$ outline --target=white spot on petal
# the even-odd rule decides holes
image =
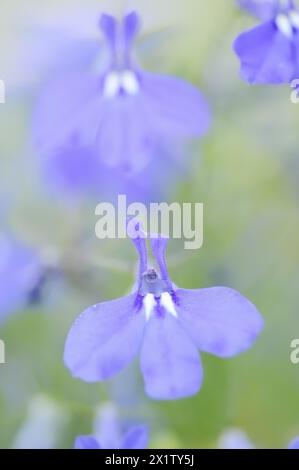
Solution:
[[[105,97],[110,98],[114,98],[119,92],[121,85],[121,78],[119,74],[115,72],[110,72],[107,76],[104,83],[104,88],[103,92]]]
[[[169,293],[167,292],[165,292],[161,294],[161,305],[172,315],[176,318],[178,317],[173,301]]]
[[[298,11],[292,10],[289,15],[292,26],[299,29],[299,15]]]
[[[129,70],[127,70],[122,73],[122,80],[121,78],[122,87],[124,88],[125,92],[129,94],[130,95],[134,95],[138,94],[139,90],[139,84],[137,78],[135,74]]]
[[[153,310],[156,305],[156,301],[153,294],[147,294],[143,300],[143,304],[144,306],[146,319],[147,321],[149,320]]]
[[[276,24],[281,33],[285,35],[286,37],[291,38],[293,37],[293,30],[290,17],[288,15],[284,14],[279,14],[276,19]]]

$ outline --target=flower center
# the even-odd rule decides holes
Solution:
[[[176,312],[175,305],[169,292],[164,292],[158,297],[150,293],[146,295],[143,300],[143,303],[146,319],[148,321],[155,310],[158,312],[164,309],[170,314],[176,318],[178,318],[177,310]]]
[[[113,71],[109,73],[106,77],[104,81],[103,91],[105,98],[114,98],[119,95],[123,93],[127,95],[133,96],[138,94],[140,89],[138,78],[134,72],[130,70],[124,70],[122,71]]]
[[[276,22],[276,25],[282,34],[289,38],[293,38],[294,34],[299,30],[299,12],[295,6],[294,3],[289,0],[280,0],[279,8],[280,12],[277,14],[275,22]]]
[[[160,297],[162,293],[167,291],[167,286],[166,282],[162,280],[156,271],[156,270],[151,268],[144,273],[142,277],[142,284],[141,288],[142,294],[146,295],[147,294],[152,294],[156,297]]]
[[[172,315],[177,318],[177,314],[174,303],[172,297],[169,293],[167,283],[161,279],[155,269],[149,269],[143,274],[142,279],[142,284],[141,291],[144,296],[143,299],[143,304],[147,321],[151,317],[152,313],[156,310],[157,312],[165,310]]]

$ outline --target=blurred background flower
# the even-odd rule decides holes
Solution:
[[[37,395],[32,398],[29,404],[27,414],[25,420],[18,430],[16,435],[14,438],[12,447],[16,449],[52,449],[59,445],[59,441],[63,434],[68,422],[68,417],[63,408],[48,397],[44,395]]]
[[[275,84],[288,83],[297,78],[299,74],[298,61],[299,43],[298,39],[299,23],[299,11],[296,0],[265,0],[261,1],[253,0],[241,0],[239,3],[241,7],[253,14],[263,21],[255,27],[240,34],[237,38],[234,44],[234,49],[240,60],[241,64],[241,74],[243,79],[249,83],[254,84]]]
[[[236,428],[232,428],[227,430],[220,436],[219,441],[219,449],[253,449],[258,448],[250,440],[244,431]],[[299,437],[295,437],[289,444],[287,448],[294,450],[299,449]],[[264,447],[258,446],[262,449]]]
[[[133,54],[133,48],[141,23],[139,15],[134,11],[123,16],[121,20],[104,13],[99,18],[99,28],[105,40],[100,56],[107,56],[98,72],[91,73],[88,68],[84,72],[53,76],[49,86],[42,92],[34,113],[33,124],[33,137],[36,146],[46,164],[45,176],[49,176],[53,183],[57,177],[59,186],[66,185],[67,189],[76,191],[98,188],[98,192],[105,196],[105,185],[100,183],[104,173],[119,193],[120,188],[115,183],[129,185],[141,182],[144,174],[139,174],[151,162],[155,171],[147,174],[147,179],[157,191],[156,174],[161,172],[160,162],[165,156],[162,148],[167,144],[174,148],[174,143],[190,138],[198,138],[206,134],[210,126],[211,118],[209,107],[206,100],[197,88],[178,78],[146,72],[137,64]],[[169,186],[171,171],[164,171],[164,187]],[[116,170],[112,175],[107,174],[108,168]]]
[[[219,449],[253,449],[255,448],[246,434],[246,433],[239,429],[235,428],[230,428],[221,434],[219,441]]]
[[[148,430],[146,426],[142,425],[131,425],[128,423],[122,422],[115,406],[112,404],[107,403],[97,408],[94,424],[94,434],[87,436],[78,436],[75,441],[75,449],[145,449],[148,444]]]
[[[26,305],[33,301],[42,281],[43,273],[43,269],[37,253],[36,253],[25,245],[18,241],[8,234],[2,233],[0,236],[0,322],[3,322],[6,317],[19,309],[23,309]]]

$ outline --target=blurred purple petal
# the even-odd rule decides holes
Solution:
[[[94,431],[93,436],[79,436],[76,440],[76,448],[81,448],[85,449],[90,448],[95,449],[99,448],[104,449],[143,449],[147,447],[148,443],[148,430],[146,426],[138,425],[129,427],[120,419],[116,408],[112,404],[108,403],[98,409],[95,420]],[[122,431],[125,427],[125,433]]]
[[[135,294],[119,299],[101,303],[87,309],[74,323],[69,333],[66,341],[64,357],[65,363],[72,373],[74,377],[79,378],[88,382],[94,382],[108,379],[118,373],[131,362],[138,353],[141,343],[145,322],[144,316],[138,312],[135,305],[136,298]]]
[[[273,18],[278,8],[279,2],[278,0],[237,0],[240,7],[247,11],[251,14],[265,21]]]
[[[259,83],[264,84],[268,83],[273,84],[288,83],[294,78],[296,73],[294,61],[294,45],[290,39],[279,31],[273,21],[269,21],[249,31],[242,33],[236,40],[234,44],[235,51],[241,62],[241,74],[243,79],[252,84]]]
[[[97,134],[96,147],[100,157],[108,166],[117,167],[126,173],[140,172],[148,163],[154,146],[156,136],[154,131],[148,118],[148,112],[146,104],[141,95],[134,96],[120,96],[112,100],[106,101],[104,107],[104,116],[99,126]]]
[[[124,437],[122,445],[122,449],[143,449],[147,448],[148,444],[148,430],[146,426],[136,426],[129,429],[129,430]]]
[[[188,137],[199,137],[207,133],[211,124],[211,113],[206,100],[197,88],[178,78],[148,73],[143,73],[141,77],[142,89],[148,103],[157,131],[175,136]]]
[[[107,42],[113,51],[115,51],[116,46],[117,34],[117,23],[116,19],[112,16],[107,14],[102,14],[100,18],[100,23],[99,21],[100,28],[105,36]]]
[[[88,450],[92,450],[101,449],[101,447],[97,441],[93,436],[87,436],[81,435],[83,436],[79,436],[76,438],[74,448],[82,450],[83,449]]]
[[[141,368],[144,379],[146,392],[152,399],[163,400],[172,400],[193,395],[199,391],[202,381],[203,374],[199,356],[196,348],[191,339],[186,334],[177,320],[167,313],[167,314],[159,316],[155,313],[150,319],[146,328],[141,351]]]
[[[69,144],[43,155],[38,162],[44,182],[52,195],[57,195],[66,199],[75,200],[87,196],[101,197],[101,200],[111,201],[116,204],[115,186],[118,188],[118,194],[126,195],[128,203],[140,200],[144,202],[157,202],[166,197],[171,189],[171,185],[166,185],[163,169],[168,172],[169,182],[173,181],[178,174],[178,170],[171,161],[164,159],[158,169],[152,161],[147,168],[137,174],[124,174],[120,169],[108,167],[99,158],[95,150],[88,146],[80,144],[75,138]]]
[[[26,246],[9,236],[3,235],[0,238],[0,321],[4,319],[7,315],[16,310],[25,306],[30,294],[34,289],[39,281],[42,271],[41,264],[36,253]]]
[[[101,444],[102,448],[107,449],[115,449],[120,448],[120,446],[122,435],[121,428],[121,424],[116,408],[111,404],[106,404],[103,406],[101,406],[96,415],[94,423],[94,433]]]
[[[69,77],[56,81],[44,91],[36,107],[33,123],[33,133],[34,141],[42,154],[51,155],[54,151],[61,150],[76,143],[90,147],[100,161],[109,167],[117,168],[127,173],[136,173],[143,170],[158,149],[159,143],[168,138],[199,137],[208,130],[210,123],[210,113],[204,99],[196,88],[177,79],[147,74],[141,74],[140,90],[128,94],[119,92],[112,98],[104,97],[101,80],[91,76]],[[128,80],[133,80],[130,75]]]
[[[246,433],[241,430],[237,428],[232,428],[225,431],[220,437],[218,447],[220,449],[228,449],[226,450],[232,449],[237,450],[253,449],[255,448]]]
[[[101,174],[106,168],[101,169],[95,152],[90,149],[79,144],[73,143],[69,145],[52,152],[43,158],[41,162],[41,170],[45,180],[47,180],[50,188],[66,195],[82,197],[83,194],[97,193],[100,186],[103,194],[106,190],[99,184],[105,182],[105,178],[101,178]]]
[[[230,357],[240,353],[251,347],[262,330],[263,326],[263,319],[253,304],[240,294],[232,289],[221,287],[214,287],[214,288],[191,290],[179,289],[176,293],[178,300],[179,319],[182,325],[196,344],[200,351],[204,351],[222,357]]]
[[[291,442],[288,447],[288,449],[295,450],[299,450],[299,436],[297,437],[292,441]]]
[[[74,142],[83,145],[92,145],[95,139],[97,130],[101,119],[101,91],[100,82],[95,77],[82,75],[78,76],[72,75],[56,81],[51,84],[43,93],[36,107],[33,122],[33,137],[36,144],[42,153],[47,155],[50,152],[54,152],[70,145]]]
[[[124,38],[125,44],[127,48],[130,48],[135,38],[138,33],[140,26],[140,19],[137,13],[133,11],[125,16],[123,20],[124,34]]]

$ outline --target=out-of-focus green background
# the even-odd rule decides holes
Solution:
[[[299,367],[290,363],[290,341],[299,336],[299,255],[298,244],[299,222],[299,105],[291,104],[289,87],[250,87],[240,80],[237,60],[232,50],[232,43],[236,35],[255,21],[236,7],[233,0],[206,1],[202,0],[141,0],[134,2],[106,2],[87,0],[29,1],[3,0],[1,4],[0,27],[0,78],[6,80],[7,90],[6,105],[0,105],[0,203],[10,227],[49,260],[61,263],[67,276],[52,283],[44,294],[44,302],[28,310],[12,315],[0,331],[0,336],[6,343],[6,365],[0,365],[0,448],[29,444],[71,447],[76,434],[90,434],[95,407],[108,400],[114,400],[124,418],[133,418],[150,423],[152,447],[216,447],[220,434],[230,427],[239,427],[260,447],[286,447],[288,441],[299,433]],[[166,403],[153,402],[145,398],[137,365],[107,385],[89,385],[72,379],[62,362],[64,340],[70,324],[83,308],[95,302],[123,295],[132,287],[136,258],[129,241],[100,242],[94,235],[96,200],[86,200],[79,204],[66,204],[50,197],[40,179],[30,141],[31,110],[43,84],[52,78],[46,63],[54,56],[48,41],[35,35],[37,30],[55,27],[69,28],[79,34],[96,35],[96,29],[79,13],[83,7],[94,20],[102,11],[117,12],[136,7],[142,16],[144,37],[140,39],[139,58],[146,69],[176,74],[198,85],[208,98],[213,109],[213,126],[207,138],[194,146],[194,154],[183,180],[172,189],[171,202],[203,202],[205,207],[204,246],[197,252],[183,252],[183,244],[169,243],[169,269],[176,284],[188,288],[217,285],[231,286],[250,298],[263,314],[267,326],[255,346],[243,356],[224,361],[203,354],[205,380],[201,393],[190,399]],[[34,43],[42,53],[31,63],[27,54],[32,44],[32,31]]]

